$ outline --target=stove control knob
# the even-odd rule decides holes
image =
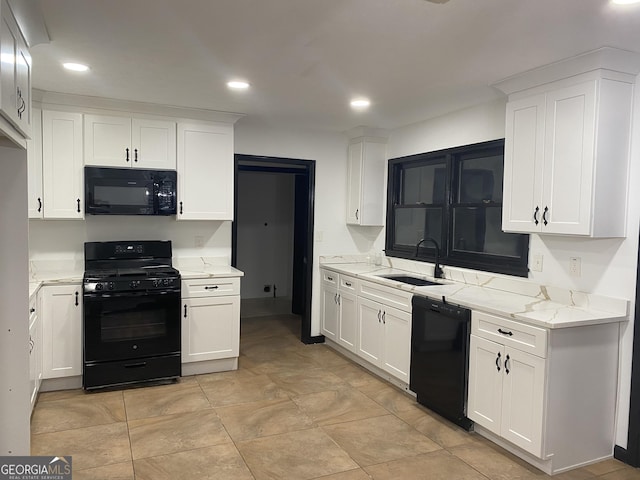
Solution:
[[[109,290],[113,290],[114,288],[114,282],[109,282],[108,284],[108,288]]]
[[[130,282],[130,287],[132,288],[136,288],[140,285],[140,281],[139,281],[134,280]]]
[[[101,283],[97,283],[95,289],[98,290],[103,290],[103,284]]]
[[[164,286],[168,286],[169,284],[169,279],[164,279],[163,282]]]
[[[158,287],[162,285],[162,280],[160,279],[154,279],[153,281],[153,285],[154,287]]]

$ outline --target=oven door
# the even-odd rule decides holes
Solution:
[[[141,358],[180,352],[181,338],[180,289],[170,291],[136,292],[84,294],[84,327],[83,331],[84,343],[84,359],[85,363]]]

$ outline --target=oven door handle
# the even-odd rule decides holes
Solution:
[[[176,295],[174,294],[180,295],[180,289],[174,289],[176,290],[162,291],[143,291],[129,292],[107,293],[84,293],[84,298],[96,299],[111,298],[119,298],[149,296],[155,296]]]

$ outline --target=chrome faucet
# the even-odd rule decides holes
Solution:
[[[439,246],[435,239],[428,237],[423,237],[416,245],[415,257],[418,258],[419,249],[420,245],[425,242],[430,242],[434,245],[435,249],[435,259],[434,274],[434,278],[443,278],[443,271],[439,264],[439,259],[440,251]]]

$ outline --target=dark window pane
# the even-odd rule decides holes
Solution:
[[[442,208],[437,208],[416,207],[414,208],[397,208],[395,211],[395,244],[401,246],[415,246],[419,240],[425,237],[432,237],[442,245]]]
[[[501,225],[502,207],[454,207],[453,250],[463,252],[484,253],[509,257],[520,257],[521,234],[510,234],[502,232]]]
[[[410,167],[405,167],[402,172],[402,182],[400,203],[406,205],[418,204],[422,203],[427,204],[445,204],[446,167],[444,163],[433,164]]]
[[[460,162],[460,169],[458,195],[458,203],[484,203],[491,202],[502,203],[503,155],[496,155],[462,159]]]

